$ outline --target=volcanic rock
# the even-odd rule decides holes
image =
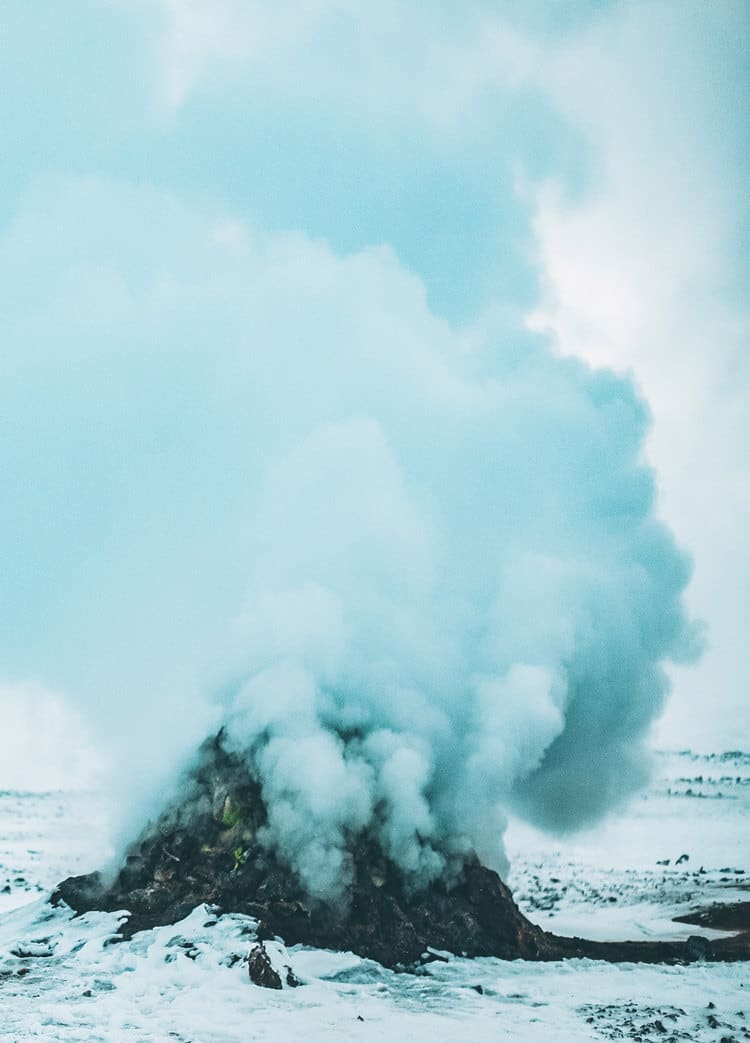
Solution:
[[[750,901],[741,901],[722,905],[715,905],[686,914],[675,917],[675,922],[697,925],[708,928],[733,931],[750,931]]]
[[[275,969],[262,942],[252,948],[248,956],[248,970],[251,981],[258,986],[273,989],[281,990],[283,986],[280,974]]]
[[[576,938],[562,938],[543,931],[522,914],[499,875],[469,857],[454,880],[436,880],[417,892],[369,834],[351,837],[352,882],[345,901],[333,904],[311,900],[294,871],[260,840],[267,818],[260,785],[243,759],[225,749],[220,735],[205,743],[178,796],[131,846],[114,880],[106,880],[98,873],[66,879],[55,890],[51,901],[63,901],[80,914],[91,910],[128,911],[119,931],[124,935],[181,920],[202,902],[220,911],[248,914],[258,921],[258,942],[280,936],[286,943],[351,951],[389,966],[412,966],[429,958],[431,951],[509,959],[548,960],[582,956],[613,961],[690,962],[700,958],[739,959],[750,958],[750,934],[711,943],[710,952],[684,942],[594,942]],[[253,951],[251,970],[265,976],[262,944]]]
[[[295,873],[257,839],[267,821],[260,786],[242,759],[224,750],[220,737],[205,744],[179,796],[131,846],[119,871],[111,883],[96,873],[67,879],[58,886],[52,901],[64,901],[79,913],[95,909],[129,912],[120,930],[123,935],[180,920],[201,902],[223,911],[244,913],[257,918],[259,940],[282,936],[286,943],[353,951],[389,966],[414,964],[430,949],[476,956],[540,959],[548,955],[547,936],[522,915],[498,874],[468,859],[459,878],[450,885],[438,880],[421,892],[413,892],[397,867],[385,857],[376,842],[366,835],[351,838],[353,881],[345,902],[332,905],[309,899]]]

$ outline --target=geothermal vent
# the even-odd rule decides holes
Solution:
[[[462,955],[545,960],[584,956],[611,961],[690,962],[701,959],[734,960],[750,958],[750,931],[714,943],[698,936],[683,942],[596,942],[547,934],[529,921],[519,910],[498,874],[469,858],[451,881],[437,880],[417,891],[410,888],[401,870],[384,856],[380,847],[367,833],[351,838],[351,884],[342,900],[328,903],[308,897],[298,876],[260,842],[267,816],[259,785],[242,758],[225,750],[220,736],[205,742],[176,799],[134,842],[112,884],[98,873],[66,879],[52,896],[52,901],[64,901],[77,912],[126,910],[129,914],[120,931],[125,936],[159,925],[177,922],[203,902],[221,911],[245,913],[259,920],[259,939],[281,936],[286,943],[352,951],[391,967],[414,965],[430,955],[429,950],[442,950]]]
[[[553,957],[552,939],[524,918],[498,874],[470,860],[452,886],[438,880],[417,894],[410,891],[400,870],[384,856],[378,845],[366,835],[351,838],[352,882],[343,900],[332,904],[309,900],[296,874],[257,841],[267,819],[259,784],[241,758],[224,750],[220,736],[203,744],[196,766],[189,773],[179,799],[165,809],[130,848],[113,883],[108,885],[98,873],[66,880],[58,887],[53,900],[64,900],[79,913],[91,910],[129,910],[130,916],[123,928],[125,934],[180,920],[201,902],[216,906],[223,912],[242,912],[258,919],[261,937],[282,936],[287,944],[303,943],[326,948],[350,950],[389,966],[414,964],[431,948],[474,956],[539,959]]]

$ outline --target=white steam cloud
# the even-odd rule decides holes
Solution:
[[[34,676],[63,687],[118,757],[132,799],[157,784],[200,737],[222,724],[233,747],[246,752],[260,772],[270,815],[266,839],[292,862],[313,894],[334,895],[346,884],[350,836],[374,827],[387,853],[418,881],[429,880],[469,850],[502,870],[504,816],[510,807],[547,826],[567,828],[594,818],[641,783],[645,767],[642,739],[665,697],[663,662],[692,655],[697,642],[680,603],[690,568],[653,512],[654,480],[641,455],[648,414],[628,381],[553,354],[546,342],[521,330],[457,331],[429,312],[422,285],[384,248],[344,258],[299,235],[254,236],[242,227],[216,224],[156,192],[91,181],[41,184],[0,243],[0,276],[8,294],[1,325],[0,462],[6,496],[0,527],[4,567],[1,651],[10,677]]]

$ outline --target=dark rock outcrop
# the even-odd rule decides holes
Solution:
[[[250,980],[258,986],[271,989],[296,988],[302,985],[290,966],[277,951],[274,958],[269,954],[267,944],[261,941],[251,947],[247,957],[247,963]]]
[[[256,840],[267,819],[259,786],[241,759],[227,753],[218,739],[204,745],[199,762],[189,776],[179,798],[130,848],[115,879],[109,882],[97,873],[65,880],[57,888],[52,900],[63,900],[79,913],[91,910],[127,910],[129,915],[121,930],[126,937],[139,930],[180,920],[202,901],[223,911],[243,912],[258,919],[260,940],[281,936],[288,945],[300,943],[340,950],[351,950],[389,966],[414,964],[429,948],[474,956],[538,959],[548,957],[549,938],[522,915],[500,877],[474,860],[467,862],[460,879],[451,887],[438,881],[422,892],[412,893],[398,870],[366,835],[351,838],[353,882],[346,902],[335,906],[309,900],[294,872]]]
[[[750,901],[744,901],[712,906],[694,911],[674,918],[676,922],[691,924],[708,928],[731,931],[750,932]]]
[[[91,910],[126,910],[129,916],[120,929],[124,935],[182,919],[200,903],[253,916],[259,921],[258,941],[280,936],[288,943],[352,951],[391,967],[413,965],[440,950],[462,955],[547,960],[582,956],[613,961],[690,962],[699,959],[749,959],[750,935],[710,943],[709,949],[686,942],[598,942],[554,936],[531,923],[521,912],[500,877],[474,859],[467,860],[458,879],[449,884],[438,880],[419,892],[411,891],[399,870],[368,836],[351,837],[353,881],[345,903],[330,905],[309,900],[295,874],[257,840],[267,818],[259,785],[241,759],[225,751],[219,736],[205,745],[179,796],[130,848],[116,877],[110,883],[96,873],[63,881],[53,895],[53,901],[64,901],[79,914]]]
[[[283,988],[280,974],[275,970],[263,944],[259,943],[250,950],[247,960],[249,976],[252,982],[261,987],[278,990]]]

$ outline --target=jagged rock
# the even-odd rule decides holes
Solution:
[[[265,988],[280,990],[283,988],[280,974],[275,969],[262,942],[257,944],[250,950],[247,961],[250,980],[256,985]]]
[[[96,873],[62,881],[51,900],[64,901],[78,913],[96,909],[129,911],[120,929],[123,935],[184,919],[201,902],[223,911],[245,913],[257,919],[259,944],[280,936],[288,943],[351,951],[389,966],[412,966],[432,951],[510,959],[548,960],[583,956],[614,961],[689,962],[706,957],[704,947],[682,942],[594,942],[576,938],[561,938],[541,930],[523,915],[499,876],[473,858],[466,859],[460,874],[450,882],[439,880],[415,893],[396,866],[388,860],[370,835],[353,836],[349,843],[354,877],[346,902],[333,905],[311,901],[294,872],[257,840],[267,820],[260,787],[243,760],[225,751],[220,736],[204,744],[177,802],[167,807],[156,822],[149,824],[127,853],[124,863],[111,883]],[[710,959],[748,959],[750,934],[712,943]]]
[[[303,984],[295,975],[291,967],[287,965],[284,969],[285,973],[285,979],[287,986],[293,988],[299,987]]]
[[[295,974],[288,961],[289,956],[284,945],[277,940],[265,942],[261,940],[252,946],[247,958],[248,968],[250,978],[255,984],[263,987],[276,989],[301,987],[302,983]]]

